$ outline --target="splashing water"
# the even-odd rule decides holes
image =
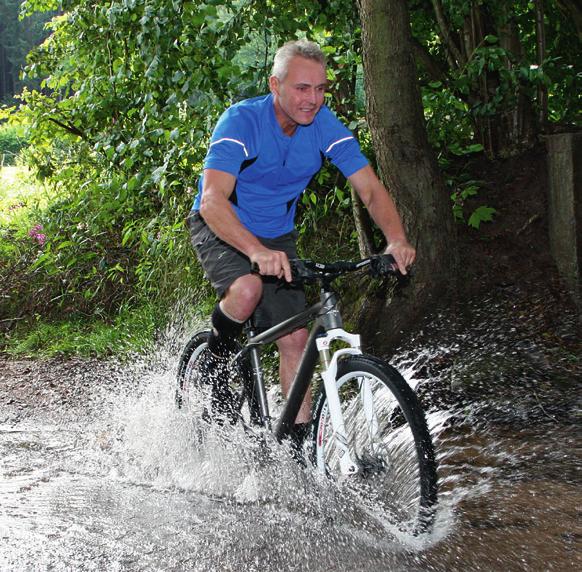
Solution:
[[[481,427],[471,422],[476,412],[433,406],[427,417],[439,456],[440,502],[434,532],[416,539],[399,531],[387,516],[359,502],[337,485],[294,463],[284,446],[272,445],[266,463],[258,446],[240,428],[206,428],[173,403],[178,333],[172,331],[168,343],[147,361],[117,366],[101,364],[76,400],[8,413],[0,427],[0,570],[326,570],[512,570],[535,569],[541,554],[548,569],[566,569],[577,562],[580,537],[573,531],[577,515],[576,458],[570,446],[579,438],[570,426],[523,427],[517,434],[504,426]],[[419,372],[434,356],[455,352],[456,341],[450,346],[419,351],[414,359],[405,353],[394,360],[413,387],[427,382]]]

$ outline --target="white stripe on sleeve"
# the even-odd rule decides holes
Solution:
[[[210,144],[210,147],[217,144],[225,141],[235,143],[243,147],[243,150],[247,158],[249,156],[246,147],[242,142],[235,139],[229,138],[222,138],[216,141],[215,141]]]
[[[346,141],[349,140],[354,139],[354,136],[349,136],[338,140],[334,142],[327,148],[325,152],[326,154],[330,152],[332,148],[336,145]]]

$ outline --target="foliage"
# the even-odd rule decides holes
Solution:
[[[436,0],[430,3],[420,2],[413,3],[412,20],[413,32],[422,49],[420,72],[423,79],[423,98],[429,121],[429,133],[437,148],[461,150],[479,142],[490,156],[507,156],[535,143],[535,135],[543,126],[539,122],[542,112],[540,94],[544,90],[548,96],[547,121],[580,124],[579,92],[582,75],[582,49],[572,23],[559,9],[556,3],[545,2],[545,19],[546,53],[543,61],[539,61],[534,5],[526,0],[516,2],[500,1]],[[440,19],[437,23],[435,8],[440,6]]]
[[[21,257],[15,262],[26,269],[43,295],[34,297],[34,304],[46,310],[49,299],[53,310],[108,314],[125,301],[155,294],[161,300],[171,299],[181,284],[196,276],[182,222],[192,199],[189,189],[204,153],[204,142],[218,108],[225,105],[239,74],[232,61],[237,49],[238,14],[213,2],[198,4],[161,1],[99,2],[68,2],[69,12],[52,20],[53,35],[30,56],[28,73],[46,77],[43,93],[25,91],[22,96],[25,106],[19,113],[30,126],[31,145],[26,157],[41,179],[60,196],[39,218],[47,237],[39,254]],[[24,237],[13,231],[9,232],[12,250],[22,252]],[[202,62],[215,62],[214,74],[201,66]],[[39,3],[28,2],[24,8],[40,8]],[[52,9],[55,4],[45,3],[42,7]],[[23,294],[20,283],[14,291]]]
[[[448,178],[447,183],[454,189],[451,194],[451,198],[453,205],[453,216],[458,221],[464,222],[466,219],[465,212],[465,208],[470,199],[477,196],[482,186],[482,182],[474,180],[461,176],[456,180],[453,178]],[[491,207],[482,205],[474,208],[467,220],[467,224],[475,229],[479,229],[482,222],[491,222],[497,211]]]
[[[5,124],[0,124],[0,167],[4,165],[14,165],[21,150],[27,146],[27,143],[24,131],[21,127],[15,125]]]
[[[194,263],[183,221],[191,205],[196,178],[201,169],[209,134],[223,108],[238,99],[265,92],[274,49],[288,38],[309,37],[319,42],[328,56],[330,85],[328,102],[358,135],[369,157],[373,154],[365,120],[361,56],[361,35],[356,3],[351,0],[104,0],[24,0],[22,13],[41,22],[50,17],[50,36],[30,54],[22,80],[40,89],[23,89],[17,114],[30,144],[21,154],[39,178],[44,198],[27,201],[25,206],[3,217],[0,238],[0,278],[7,293],[0,301],[0,313],[11,318],[37,314],[57,316],[99,316],[105,319],[124,308],[152,303],[166,308],[183,295],[186,285],[203,283],[200,267]],[[531,140],[540,128],[533,124],[531,132],[512,133],[506,126],[516,124],[516,109],[532,119],[540,86],[548,90],[549,121],[579,122],[580,42],[571,25],[552,3],[546,8],[547,56],[541,66],[537,63],[535,23],[528,1],[416,0],[410,3],[412,30],[424,56],[417,59],[429,138],[450,181],[453,215],[476,228],[491,217],[495,209],[484,204],[473,208],[477,187],[446,168],[454,159],[483,151],[496,153]],[[356,249],[350,192],[341,176],[325,167],[304,195],[302,204],[301,245],[309,252],[329,253],[329,244],[340,244],[338,250]],[[491,142],[484,133],[511,133],[515,140]],[[459,58],[452,55],[447,29],[459,49]],[[434,8],[442,6],[445,28],[438,23]],[[330,238],[313,241],[313,231]],[[18,2],[1,0],[1,8]],[[482,187],[477,197],[487,203]]]
[[[5,341],[4,351],[11,356],[44,357],[75,355],[90,357],[100,357],[142,352],[151,348],[156,329],[161,326],[161,318],[157,309],[149,304],[132,309],[122,308],[111,321],[93,318],[89,319],[79,316],[55,322],[46,322],[37,314],[33,323],[16,329]]]

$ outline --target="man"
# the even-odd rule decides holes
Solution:
[[[355,138],[324,104],[327,82],[325,57],[317,44],[304,40],[287,43],[277,51],[270,80],[270,95],[243,101],[227,109],[218,122],[212,137],[192,213],[188,220],[193,243],[206,274],[221,298],[212,315],[213,332],[207,346],[216,366],[232,351],[243,324],[255,312],[256,327],[264,329],[304,309],[305,298],[302,290],[289,284],[291,277],[289,258],[295,257],[294,216],[298,199],[313,176],[320,168],[324,157],[338,167],[353,186],[386,238],[388,245],[386,252],[393,255],[403,275],[415,259],[415,250],[409,243],[392,199],[362,154]],[[300,329],[278,340],[282,392],[287,395],[307,339],[307,330]],[[311,418],[311,402],[307,396],[295,421],[298,435]],[[260,275],[250,272],[253,263],[258,266]]]

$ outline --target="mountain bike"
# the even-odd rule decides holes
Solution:
[[[304,311],[262,332],[257,332],[251,319],[244,326],[244,341],[230,362],[228,388],[231,399],[226,416],[231,423],[241,423],[249,431],[260,429],[272,432],[279,442],[288,436],[307,391],[315,387],[311,434],[307,438],[310,460],[318,471],[367,499],[374,511],[386,511],[399,526],[416,534],[430,530],[434,519],[437,500],[437,471],[434,448],[422,408],[415,393],[395,368],[377,358],[362,352],[359,335],[345,332],[333,281],[351,272],[365,273],[375,277],[398,276],[392,256],[384,255],[353,261],[322,263],[299,259],[290,260],[294,283],[318,283],[320,287],[319,301]],[[306,347],[282,411],[276,420],[271,417],[261,356],[261,348],[312,322]],[[188,342],[179,360],[176,399],[178,406],[184,407],[186,403],[203,404],[203,417],[212,418],[208,382],[197,375],[197,368],[211,332],[203,331],[195,334]]]

